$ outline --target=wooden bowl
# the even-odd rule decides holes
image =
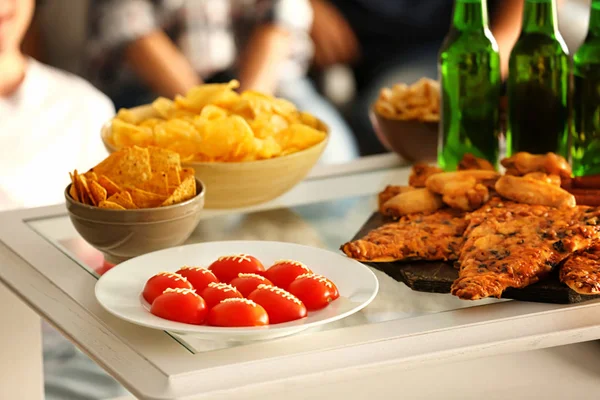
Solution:
[[[82,238],[95,248],[103,253],[106,261],[116,264],[137,256],[151,252],[183,244],[193,232],[199,222],[204,203],[206,191],[202,182],[197,180],[196,185],[197,190],[195,197],[184,202],[169,206],[152,208],[119,210],[104,209],[80,203],[74,200],[69,194],[70,184],[66,188],[64,194],[69,215],[73,225]]]
[[[205,202],[205,208],[221,209],[245,207],[262,203],[272,200],[287,192],[303,180],[320,158],[328,143],[329,135],[323,141],[307,149],[287,155],[264,160],[241,162],[192,162],[182,163],[183,167],[194,168],[196,177],[206,185],[207,190]],[[106,149],[111,153],[118,149],[110,142],[111,126],[110,120],[102,127],[101,136]],[[147,118],[153,116],[153,111],[150,105],[133,108],[129,110]],[[328,132],[328,127],[320,121],[324,129]]]
[[[401,120],[385,118],[372,109],[370,112],[370,119],[376,134],[379,140],[388,150],[393,151],[409,162],[435,162],[437,158],[438,132],[439,122],[426,122],[415,120]]]

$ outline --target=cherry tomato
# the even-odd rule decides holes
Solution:
[[[237,254],[239,255],[224,256],[219,258],[210,265],[209,268],[221,282],[229,283],[238,276],[239,273],[256,273],[261,274],[265,269],[262,263],[254,257],[246,254]]]
[[[269,318],[265,309],[261,306],[250,300],[243,298],[230,298],[222,301],[210,310],[207,321],[208,325],[224,327],[264,326],[269,324]]]
[[[242,294],[238,290],[232,286],[227,284],[221,283],[209,283],[207,287],[201,292],[201,295],[204,299],[206,303],[208,308],[210,309],[218,304],[223,300],[230,298],[243,298]]]
[[[335,285],[329,280],[323,276],[314,274],[302,274],[292,282],[288,288],[289,292],[299,298],[305,305],[307,309],[311,311],[321,309],[327,306],[332,301],[339,297],[339,293]]]
[[[198,293],[201,293],[211,282],[218,283],[219,281],[212,271],[202,267],[185,266],[180,269],[176,272],[178,273],[186,278],[192,285]]]
[[[170,288],[165,290],[163,294],[159,295],[152,304],[151,309],[151,313],[162,318],[183,323],[199,325],[203,323],[206,318],[208,311],[204,299],[198,295],[193,289],[172,289]]]
[[[193,289],[192,284],[184,277],[176,273],[170,272],[160,272],[149,279],[144,288],[142,294],[144,298],[148,303],[152,304],[155,299],[167,289],[170,288]]]
[[[307,266],[300,262],[291,260],[281,260],[276,262],[268,269],[266,271],[264,275],[268,279],[276,286],[287,290],[290,283],[300,275],[307,273],[313,273]]]
[[[267,312],[271,324],[281,323],[296,320],[307,316],[307,308],[297,297],[282,289],[271,285],[260,284],[247,298],[262,306]]]
[[[230,284],[236,288],[245,298],[261,284],[272,285],[271,281],[260,275],[251,273],[239,273],[237,278],[233,279]]]

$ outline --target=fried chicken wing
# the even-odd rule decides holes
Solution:
[[[566,159],[554,153],[548,153],[544,155],[535,155],[525,152],[519,152],[508,158],[503,159],[501,163],[506,169],[506,174],[511,175],[522,176],[532,172],[542,172],[551,175],[556,175],[566,179],[571,177],[572,171],[570,166]]]
[[[458,211],[445,209],[428,215],[413,214],[403,217],[397,222],[389,223],[371,231],[364,237],[358,240],[344,244],[341,249],[348,257],[365,262],[389,262],[405,260],[457,260],[463,242],[463,233],[467,225],[464,214]]]
[[[600,243],[585,251],[577,253],[569,257],[560,268],[560,280],[577,293],[584,295],[595,295],[600,294]]]
[[[383,205],[388,201],[399,194],[415,190],[417,189],[410,186],[405,186],[387,185],[383,191],[379,193],[378,198],[378,208],[380,213],[384,214]]]
[[[483,170],[466,170],[455,172],[447,172],[434,175],[429,178],[426,183],[427,188],[435,193],[441,194],[443,202],[451,207],[465,211],[472,211],[480,207],[489,200],[490,194],[487,185],[491,184],[498,178],[499,174],[495,171]]]
[[[431,192],[425,188],[421,188],[401,193],[384,203],[381,208],[382,214],[387,216],[398,217],[410,214],[417,213],[429,214],[443,207],[443,202],[440,196]]]
[[[458,165],[458,170],[490,170],[495,171],[494,166],[490,162],[485,159],[477,157],[470,153],[466,153]]]
[[[591,209],[583,207],[560,209],[537,205],[529,205],[510,202],[505,203],[498,199],[493,199],[489,204],[470,214],[468,218],[469,224],[465,232],[466,239],[459,258],[459,277],[452,285],[451,292],[460,298],[473,300],[489,297],[500,297],[503,291],[509,288],[522,288],[536,282],[547,275],[550,271],[573,252],[586,249],[600,239],[598,209]]]
[[[438,167],[429,165],[424,163],[414,163],[411,174],[409,177],[409,185],[416,188],[423,188],[426,186],[425,183],[429,177],[435,174],[441,173],[442,169]]]
[[[516,202],[534,205],[541,205],[558,208],[575,207],[576,203],[575,197],[570,193],[560,187],[544,181],[530,178],[505,175],[498,179],[495,185],[496,192],[505,198]]]
[[[541,172],[530,172],[532,173],[525,174],[523,177],[527,179],[538,180],[540,180],[550,184],[556,186],[560,187],[562,182],[560,176],[556,175],[551,175]]]

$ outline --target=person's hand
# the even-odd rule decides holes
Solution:
[[[358,41],[351,27],[340,12],[326,0],[311,0],[311,4],[313,8],[313,22],[310,33],[315,47],[314,63],[321,68],[327,67],[336,64],[346,64],[355,61],[359,56],[360,51]]]

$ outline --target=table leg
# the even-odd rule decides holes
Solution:
[[[44,396],[43,377],[43,362],[40,317],[4,286],[1,282],[0,284],[0,399],[20,399],[43,400]]]

